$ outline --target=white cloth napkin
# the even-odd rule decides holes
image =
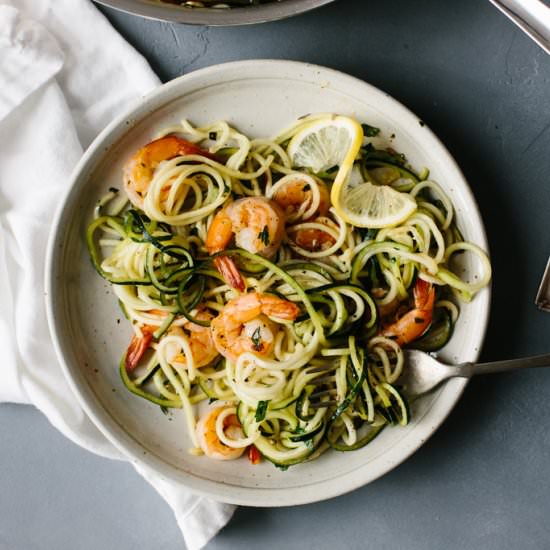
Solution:
[[[0,347],[4,355],[0,401],[33,404],[45,414],[53,425],[74,442],[97,454],[116,459],[124,458],[101,434],[82,411],[65,381],[52,347],[45,316],[43,272],[46,243],[52,217],[66,188],[71,171],[90,142],[110,120],[159,83],[146,61],[123,40],[88,0],[0,0]],[[165,499],[173,509],[189,550],[201,549],[230,519],[235,507],[197,496],[180,487],[174,487],[143,466],[138,470]]]

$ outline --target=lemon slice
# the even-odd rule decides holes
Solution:
[[[310,169],[316,174],[336,166],[340,167],[333,183],[331,193],[331,201],[337,212],[345,221],[355,226],[374,228],[391,227],[404,221],[417,207],[416,201],[406,193],[401,193],[386,185],[377,186],[367,182],[359,183],[352,176],[353,165],[363,141],[363,131],[361,125],[355,120],[349,117],[340,115],[327,115],[304,124],[290,140],[287,151],[293,166]]]
[[[417,203],[409,194],[400,192],[387,185],[374,185],[368,181],[352,186],[342,185],[338,193],[336,203],[332,200],[336,210],[345,221],[357,227],[374,228],[380,228],[396,226],[406,220],[417,208]]]
[[[310,169],[315,173],[325,171],[336,166],[340,167],[336,177],[344,178],[352,167],[363,140],[363,131],[361,125],[350,117],[339,115],[327,115],[304,125],[293,137],[289,143],[287,151],[293,166]]]

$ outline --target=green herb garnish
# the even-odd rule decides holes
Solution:
[[[374,127],[370,125],[365,123],[366,124],[361,124],[364,134],[367,137],[373,137],[377,136],[380,132],[380,128]]]
[[[265,246],[268,246],[270,243],[268,226],[266,225],[265,225],[258,235],[258,238],[262,241]]]
[[[261,351],[262,347],[261,340],[261,328],[257,327],[253,333],[251,337],[251,339],[254,345],[255,350],[257,351]]]

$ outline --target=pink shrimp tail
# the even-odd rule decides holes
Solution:
[[[395,340],[397,344],[401,346],[410,343],[420,337],[429,327],[432,321],[432,315],[435,298],[435,289],[432,284],[418,278],[413,292],[414,296],[415,308],[408,312],[392,324],[383,329],[380,334],[385,337]]]
[[[229,256],[219,256],[214,259],[214,265],[223,278],[226,283],[233,288],[241,292],[244,292],[246,287],[245,282],[234,261]]]
[[[295,320],[300,312],[299,307],[294,303],[286,300],[282,300],[274,296],[264,295],[261,299],[262,308],[262,313],[277,318],[285,320]]]
[[[154,328],[146,325],[142,329],[142,337],[133,336],[125,357],[125,367],[127,371],[133,370],[139,363],[139,362],[149,347],[151,342],[153,339]]]
[[[422,279],[418,278],[415,285],[414,291],[413,291],[415,303],[415,308],[423,310],[432,310],[434,305],[435,297],[435,289],[432,284]]]

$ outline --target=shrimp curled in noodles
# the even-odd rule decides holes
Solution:
[[[273,200],[281,207],[287,217],[287,222],[291,223],[304,222],[315,222],[322,225],[326,225],[326,215],[330,207],[330,200],[328,188],[321,180],[305,174],[289,174],[276,183],[271,192]],[[335,240],[331,234],[319,228],[303,228],[297,227],[289,232],[289,236],[298,246],[310,251],[316,251],[321,250],[334,244]]]
[[[432,321],[432,317],[435,298],[435,289],[433,285],[419,278],[416,283],[413,291],[415,308],[406,313],[394,323],[386,327],[380,335],[393,339],[398,345],[402,346],[413,341],[422,335],[429,327]]]
[[[230,204],[218,212],[214,218],[208,230],[205,245],[210,255],[215,254],[226,249],[234,238],[236,246],[255,254],[259,254],[267,258],[272,258],[276,253],[282,241],[284,234],[284,216],[277,204],[263,197],[249,197],[240,199]],[[217,256],[214,261],[216,267],[227,283],[241,291],[245,288],[244,282],[232,259],[226,256]]]
[[[141,335],[139,336],[135,334],[133,335],[125,356],[125,367],[127,371],[133,370],[139,363],[141,359],[149,347],[153,339],[153,335],[155,328],[148,325],[141,326]]]
[[[232,361],[236,361],[239,355],[246,352],[252,352],[256,354],[266,356],[272,351],[276,334],[277,326],[267,317],[278,318],[284,320],[295,320],[299,313],[299,309],[297,305],[291,302],[272,295],[250,292],[230,301],[212,322],[211,327],[214,343],[220,354]]]
[[[284,212],[289,223],[294,223],[301,220],[304,221],[312,219],[318,216],[322,216],[326,215],[330,207],[330,200],[328,188],[321,180],[305,174],[290,174],[280,179],[276,184],[271,191],[272,200],[276,202]]]
[[[289,227],[289,235],[294,241],[296,245],[309,251],[314,252],[327,249],[333,245],[336,241],[332,234],[320,228],[297,227],[295,231],[291,231]],[[320,217],[310,221],[317,223],[322,226],[331,227],[331,223],[334,225],[329,218],[324,217]]]
[[[199,368],[208,365],[219,355],[213,341],[212,334],[209,327],[206,327],[187,321],[182,327],[174,326],[168,330],[168,334],[172,336],[182,336],[187,337],[195,368]],[[171,348],[168,353],[168,360],[177,365],[187,367],[187,360],[184,354],[180,352],[180,347],[175,343],[170,343]],[[197,313],[196,318],[201,321],[210,321],[213,316],[209,312],[201,311]]]
[[[143,210],[144,198],[148,190],[155,171],[161,162],[185,155],[199,155],[214,158],[211,154],[193,143],[173,135],[169,135],[152,141],[137,151],[127,162],[124,167],[123,176],[124,188],[132,204]]]
[[[235,416],[233,407],[219,406],[206,412],[204,416],[198,422],[196,428],[196,433],[199,444],[206,456],[220,460],[231,460],[239,458],[246,449],[246,445],[241,447],[230,447],[221,441],[217,431],[218,417],[223,414],[222,425],[224,436],[228,439],[238,439],[244,436],[242,429],[236,415]]]

